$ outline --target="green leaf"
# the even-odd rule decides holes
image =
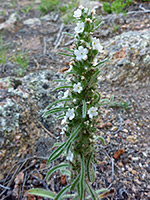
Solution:
[[[74,72],[72,71],[68,72],[63,76],[65,77],[70,74],[74,74]]]
[[[33,189],[31,189],[26,192],[29,194],[39,196],[53,199],[55,198],[56,194],[50,191],[44,190],[46,189],[35,188]]]
[[[102,188],[104,189],[100,189],[93,192],[97,194],[95,195],[99,198],[98,199],[100,198],[97,196],[99,193],[103,193],[108,192],[108,189]],[[86,198],[87,199],[91,199],[91,195]]]
[[[91,78],[88,84],[89,85],[91,85],[95,80],[100,72],[98,69],[93,76]]]
[[[64,118],[65,114],[61,114],[63,115],[59,115],[57,118],[57,119],[61,119]]]
[[[62,196],[61,200],[63,200],[69,198],[75,197],[76,194],[66,194]]]
[[[105,145],[105,141],[103,137],[99,136],[96,136],[94,139],[95,142],[96,140],[100,139],[103,145]]]
[[[92,152],[91,154],[88,158],[86,165],[87,175],[89,181],[91,181],[90,174],[90,166],[91,162]]]
[[[69,139],[54,151],[51,155],[48,160],[48,163],[55,160],[56,159],[61,155],[70,144],[80,131],[83,125],[82,121],[77,127],[73,133],[71,135]]]
[[[60,89],[69,88],[73,88],[73,86],[61,86],[59,87],[58,87],[52,90],[53,91],[59,90]]]
[[[84,187],[85,173],[85,169],[84,158],[82,154],[81,155],[81,170],[80,183],[79,182],[80,186],[80,200],[83,200],[84,198]]]
[[[46,107],[46,110],[50,109],[53,105],[55,105],[60,102],[72,101],[71,100],[70,98],[64,98],[66,99],[61,99],[56,101],[52,103]]]
[[[98,63],[95,67],[97,67],[104,63],[109,61],[109,59],[106,59]]]
[[[51,109],[45,112],[42,117],[47,117],[52,114],[55,113],[65,111],[70,107],[57,107],[52,109]]]
[[[69,167],[71,166],[67,163],[62,163],[60,164],[56,166],[55,166],[48,171],[46,177],[46,179],[47,183],[49,179],[52,174],[53,173],[57,170],[61,170],[60,169],[65,167]]]
[[[56,143],[52,146],[54,147],[62,145],[62,143],[58,142],[59,143]]]
[[[97,194],[102,193],[108,192],[109,190],[105,188],[103,188],[95,191]]]
[[[67,191],[70,187],[70,185],[67,186],[60,191],[54,199],[55,200],[59,200],[66,191],[67,193]]]
[[[58,54],[67,56],[71,57],[75,57],[76,56],[68,54],[60,52]]]
[[[100,25],[97,25],[93,32],[97,30],[104,22],[103,21],[98,24]]]
[[[80,177],[80,174],[78,174],[78,175],[74,181],[73,182],[70,189],[71,191],[74,190],[79,181]]]
[[[92,181],[93,183],[95,180],[95,175],[94,164],[92,163],[91,171]]]
[[[55,151],[53,151],[49,158],[47,162],[47,166],[51,161],[51,158],[58,152],[62,149],[63,149],[65,145],[65,141],[63,144],[58,147]]]
[[[65,169],[61,169],[60,172],[62,175],[66,175],[70,177],[71,177],[71,172],[69,170]]]
[[[100,101],[101,97],[100,93],[97,91],[96,90],[97,99],[93,101],[95,102],[92,103],[96,104]]]
[[[72,37],[74,37],[74,35],[67,32],[63,32],[63,34],[68,35]]]
[[[97,199],[93,190],[87,182],[86,183],[87,187],[89,191],[92,198],[92,200],[97,200]]]
[[[68,48],[63,48],[63,50],[66,50],[71,52],[74,53],[74,52],[75,51]]]
[[[85,118],[86,117],[87,109],[87,105],[85,100],[82,100],[82,105],[83,103],[82,110],[82,118]]]

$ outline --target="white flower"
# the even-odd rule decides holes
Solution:
[[[88,49],[86,48],[81,47],[83,46],[79,46],[78,50],[75,50],[74,53],[76,57],[76,59],[80,61],[81,60],[83,59],[84,60],[88,59],[87,58]]]
[[[69,91],[68,89],[65,93],[64,91],[64,96],[62,98],[64,99],[68,97],[69,95]]]
[[[81,93],[82,89],[83,89],[80,82],[78,83],[73,85],[73,91],[76,92]]]
[[[66,113],[66,117],[70,118],[68,119],[71,120],[75,117],[74,109],[72,108],[71,110],[70,107]]]
[[[103,46],[101,45],[100,44],[99,38],[98,40],[95,36],[94,39],[92,36],[92,46],[95,51],[95,49],[98,50],[100,52],[104,51],[103,50]]]
[[[96,11],[94,8],[91,10],[91,14],[94,15],[95,15]]]
[[[63,125],[67,123],[67,117],[65,115],[64,118],[61,122],[61,125]]]
[[[67,128],[63,127],[61,132],[60,133],[61,135],[65,134],[66,129]]]
[[[73,101],[75,104],[77,100],[75,99],[73,99]]]
[[[88,110],[88,114],[90,118],[94,118],[93,117],[98,115],[98,111],[97,113],[98,108],[96,107],[92,107]]]
[[[97,63],[97,58],[94,58],[93,63],[92,61],[93,66],[95,66],[99,63]]]
[[[76,9],[78,10],[74,11],[74,13],[73,17],[77,18],[77,19],[81,17],[82,11],[80,9]]]
[[[78,33],[82,33],[84,30],[84,22],[80,22],[76,24],[78,25],[75,27],[75,32]]]
[[[85,6],[81,5],[80,4],[79,9],[83,10],[85,8],[83,7]]]
[[[67,155],[66,160],[70,161],[71,163],[73,160],[73,153],[69,150],[68,154]]]

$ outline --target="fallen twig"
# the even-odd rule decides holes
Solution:
[[[56,139],[57,139],[57,137],[47,130],[40,121],[38,121],[39,125],[51,136]]]
[[[53,48],[56,49],[58,47],[61,41],[60,39],[62,39],[63,35],[62,37],[62,33],[64,26],[63,22],[60,27],[59,31],[57,35],[56,41],[54,43],[55,47]]]

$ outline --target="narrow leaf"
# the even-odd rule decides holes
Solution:
[[[89,191],[92,198],[92,200],[97,200],[97,198],[96,198],[93,190],[87,182],[86,183],[87,187]]]
[[[69,198],[75,197],[76,194],[66,194],[62,196],[61,200],[63,200]]]
[[[95,80],[100,72],[98,69],[97,71],[91,78],[88,84],[89,85],[91,85]]]
[[[104,63],[109,61],[109,59],[106,59],[98,63],[95,67],[97,67]]]
[[[67,32],[63,32],[63,34],[68,35],[72,37],[74,37],[74,35]]]
[[[80,200],[83,200],[84,198],[84,187],[85,173],[85,169],[84,158],[82,154],[81,157],[81,170],[80,183]]]
[[[58,158],[65,150],[70,144],[80,131],[83,125],[83,123],[80,123],[73,133],[72,133],[70,137],[63,145],[64,146],[60,145],[63,147],[58,147],[58,149],[56,149],[54,153],[52,153],[48,161],[49,162],[50,162]]]
[[[74,51],[68,48],[63,48],[63,50],[66,50],[71,52],[74,53]]]
[[[61,99],[56,101],[52,103],[46,107],[46,110],[50,109],[53,105],[55,105],[60,102],[71,101],[71,99],[69,98],[64,98],[66,99]]]
[[[71,57],[75,57],[76,56],[68,54],[60,52],[58,54],[67,56]]]
[[[39,196],[53,199],[55,198],[56,194],[50,191],[44,190],[46,189],[34,188],[36,189],[31,189],[26,192],[29,194]]]
[[[85,118],[86,117],[87,109],[87,105],[85,100],[82,100],[82,105],[83,103],[82,110],[82,118]]]
[[[93,32],[97,30],[104,22],[103,21],[99,23],[96,27]]]
[[[66,191],[67,193],[67,191],[70,187],[70,185],[67,186],[60,191],[54,199],[55,200],[59,200]]]
[[[80,177],[80,173],[73,182],[70,189],[71,191],[74,190],[79,181]]]
[[[105,145],[105,141],[103,137],[99,136],[96,136],[94,139],[95,142],[96,140],[100,139],[103,145]]]
[[[58,147],[55,151],[53,151],[49,158],[47,162],[47,165],[51,162],[51,158],[58,152],[62,149],[63,149],[64,145],[65,147],[65,141],[63,144]]]
[[[52,109],[51,109],[45,112],[42,117],[47,117],[52,114],[54,113],[63,112],[61,111],[65,111],[70,107],[57,107]]]
[[[60,172],[62,175],[66,175],[70,177],[71,176],[71,172],[69,170],[65,169],[61,169]]]
[[[62,145],[62,143],[58,142],[59,143],[56,143],[52,146],[54,147]]]
[[[94,191],[96,194],[97,195],[100,193],[103,193],[108,192],[108,189],[103,188],[95,191]],[[91,195],[90,195],[85,199],[91,199]],[[101,196],[102,194],[99,195]],[[99,199],[99,198],[98,197],[98,199]]]
[[[58,87],[52,90],[53,91],[60,90],[58,89],[70,88],[74,88],[71,86],[61,86],[59,87]]]
[[[97,99],[93,101],[95,102],[92,103],[96,104],[100,101],[101,97],[100,93],[97,91],[96,90]]]
[[[62,163],[60,164],[56,166],[55,166],[49,170],[46,176],[46,181],[48,182],[49,179],[52,174],[53,173],[57,170],[58,170],[65,167],[69,167],[71,166],[67,163]]]
[[[70,74],[74,74],[74,72],[72,71],[68,72],[63,76],[65,77]]]
[[[92,152],[88,159],[86,164],[87,176],[89,181],[91,181],[90,174],[90,166],[91,162]]]

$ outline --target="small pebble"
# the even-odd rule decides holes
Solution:
[[[111,127],[113,128],[110,130],[114,132],[118,130],[118,127],[114,126],[115,127]]]

